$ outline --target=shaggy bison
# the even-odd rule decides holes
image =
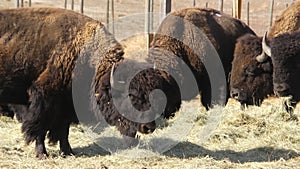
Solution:
[[[254,35],[247,34],[238,39],[236,45],[233,62],[232,63],[232,68],[230,80],[230,89],[231,97],[237,99],[241,104],[243,109],[245,105],[260,105],[263,99],[273,92],[272,74],[273,68],[270,58],[266,58],[265,62],[258,62],[256,57],[261,57],[261,55],[265,55],[265,53],[262,53],[262,38]]]
[[[212,58],[213,50],[217,52],[221,61],[221,65],[212,64],[210,65],[216,72],[221,70],[225,73],[225,77],[227,80],[231,68],[231,64],[236,41],[239,37],[247,33],[255,35],[255,33],[245,24],[241,21],[214,9],[187,8],[185,9],[173,12],[168,15],[161,24],[152,41],[150,50],[159,50],[165,52],[150,54],[149,60],[154,63],[159,67],[164,69],[176,71],[181,69],[179,62],[172,58],[171,54],[177,57],[187,65],[192,72],[194,76],[179,76],[183,90],[183,99],[190,99],[196,96],[200,90],[202,104],[208,109],[218,101],[212,100],[210,78],[204,62]],[[223,98],[227,101],[228,94],[226,83],[223,87]],[[195,78],[198,86],[195,90],[191,90],[196,87],[190,83],[192,78]],[[208,41],[212,44],[213,49],[209,48]]]
[[[283,11],[283,12],[275,21],[269,33],[265,34],[264,38],[251,35],[246,35],[240,38],[237,42],[234,54],[234,59],[232,63],[232,68],[230,81],[230,85],[231,97],[235,98],[243,105],[260,105],[264,98],[268,97],[270,95],[274,95],[273,88],[273,65],[271,60],[272,59],[266,56],[271,54],[270,48],[267,45],[268,41],[272,43],[271,41],[276,37],[284,33],[290,33],[299,30],[300,22],[300,15],[299,11],[300,7],[300,1],[297,1],[289,7]]]
[[[154,64],[123,60],[123,48],[105,28],[100,22],[75,12],[63,9],[47,8],[22,8],[18,9],[8,9],[0,11],[0,86],[1,90],[0,99],[1,104],[22,104],[22,129],[27,143],[35,142],[35,152],[37,157],[42,158],[48,155],[45,146],[45,137],[48,136],[50,144],[59,142],[61,153],[67,155],[73,153],[68,140],[69,126],[73,123],[78,123],[78,112],[76,115],[72,95],[72,81],[79,81],[90,75],[92,79],[87,79],[87,84],[82,88],[73,89],[80,92],[75,96],[84,101],[86,94],[90,97],[93,107],[93,115],[85,113],[86,109],[78,109],[83,119],[94,120],[95,116],[104,118],[108,124],[116,126],[123,136],[135,137],[138,131],[142,133],[152,133],[156,126],[154,120],[142,122],[127,119],[122,115],[131,113],[132,109],[128,104],[132,103],[133,107],[139,111],[144,111],[155,106],[162,99],[158,98],[152,103],[148,95],[155,89],[162,89],[167,98],[166,107],[162,112],[157,112],[165,117],[171,117],[180,106],[181,100],[178,87],[174,80],[161,71],[153,69]],[[125,71],[120,73],[116,76],[113,72],[123,65],[124,70],[140,70],[141,66],[144,70],[139,73],[130,81]],[[122,85],[129,86],[129,93],[122,92]],[[84,63],[82,67],[75,70],[78,63]],[[117,109],[114,103],[115,99],[121,106]],[[137,116],[149,116],[143,114]],[[117,99],[124,97],[128,99]]]
[[[271,57],[273,65],[273,82],[275,95],[280,96],[289,96],[291,95],[294,102],[292,103],[294,107],[299,100],[300,102],[300,88],[299,90],[300,82],[299,76],[300,70],[300,32],[295,32],[290,34],[288,33],[280,35],[274,38],[270,44]]]

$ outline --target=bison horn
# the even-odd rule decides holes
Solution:
[[[110,78],[110,84],[113,89],[114,86],[114,81],[113,77],[114,71],[115,63],[114,63],[111,69]]]
[[[267,58],[269,55],[271,58],[271,50],[269,46],[267,45],[266,41],[267,31],[266,31],[263,37],[262,42],[262,53],[256,57],[256,60],[259,62],[264,62]]]
[[[271,57],[271,48],[267,45],[266,41],[267,35],[268,32],[266,31],[263,38],[262,43],[262,48],[265,53],[269,56]]]

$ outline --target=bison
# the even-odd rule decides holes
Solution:
[[[123,136],[135,137],[137,132],[146,133],[152,133],[156,127],[155,121],[133,121],[125,117],[124,114],[130,114],[133,107],[139,111],[145,111],[154,106],[163,99],[158,98],[152,102],[148,95],[155,89],[162,89],[167,99],[165,110],[156,114],[161,114],[165,117],[173,117],[175,111],[179,109],[181,103],[180,92],[178,86],[173,79],[167,76],[165,72],[153,68],[153,63],[141,63],[123,58],[124,51],[122,47],[106,29],[102,23],[84,15],[68,10],[52,8],[21,8],[17,9],[8,9],[0,10],[0,104],[15,104],[22,105],[22,130],[27,144],[35,141],[35,153],[37,158],[44,158],[48,155],[44,143],[46,135],[51,143],[60,143],[60,153],[68,155],[73,153],[68,138],[70,125],[79,123],[79,118],[94,122],[95,117],[104,117],[107,123],[117,127]],[[88,96],[92,104],[92,114],[86,109],[75,109],[74,104],[78,104],[86,98]],[[140,70],[141,68],[146,69],[138,73],[131,81],[125,70]],[[87,80],[83,87],[74,86],[72,82],[82,81]],[[125,71],[115,75],[114,74],[122,65]],[[129,86],[129,93],[123,91],[125,85]],[[74,96],[80,98],[74,100],[72,90],[78,91]],[[139,116],[147,118],[148,114],[138,114]],[[120,108],[115,106],[114,101],[119,102]],[[126,105],[130,100],[133,106]],[[123,100],[118,98],[127,98]]]
[[[299,21],[300,15],[299,11],[300,7],[300,1],[297,1],[289,7],[282,12],[282,13],[275,21],[269,32],[264,35],[264,38],[250,35],[246,35],[238,39],[235,50],[234,54],[234,58],[232,64],[232,68],[230,82],[230,90],[231,96],[239,101],[243,105],[258,105],[258,106],[262,103],[263,99],[271,95],[274,95],[273,88],[273,65],[271,60],[272,59],[266,56],[271,54],[270,48],[267,47],[267,43],[270,43],[273,39],[281,34],[286,33],[290,33],[299,29],[300,19]]]
[[[247,34],[241,37],[237,40],[232,66],[230,81],[230,89],[231,97],[237,99],[241,104],[242,109],[247,105],[260,105],[264,98],[273,93],[273,89],[272,76],[273,66],[270,58],[268,58],[263,62],[257,61],[257,58],[266,53],[262,53],[262,38],[254,35]]]
[[[297,102],[300,101],[300,91],[299,87],[300,83],[299,75],[300,71],[300,31],[290,33],[285,33],[278,36],[273,39],[270,44],[270,50],[271,54],[270,56],[272,60],[273,66],[273,81],[274,91],[275,95],[280,96],[292,96],[292,106],[295,107]]]
[[[204,62],[212,58],[213,50],[217,52],[221,61],[221,65],[217,65],[217,63],[210,65],[215,72],[222,70],[225,74],[226,82],[231,70],[231,64],[236,41],[239,37],[245,34],[255,34],[245,23],[226,14],[214,9],[204,8],[187,8],[181,10],[175,11],[169,14],[162,22],[152,41],[150,50],[161,51],[166,51],[168,52],[154,53],[150,54],[149,61],[154,63],[159,67],[168,70],[174,70],[176,71],[181,69],[179,62],[172,58],[171,54],[177,57],[187,65],[193,74],[190,76],[183,76],[179,77],[183,91],[183,99],[188,100],[195,97],[200,91],[202,105],[208,109],[219,101],[212,100],[210,79]],[[228,86],[223,87],[223,98],[226,102],[228,98],[227,88]],[[195,87],[190,83],[192,78],[196,79],[197,84],[196,90],[191,90]],[[211,43],[214,49],[208,48],[207,42]],[[202,56],[198,56],[199,53]]]

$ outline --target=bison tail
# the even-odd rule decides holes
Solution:
[[[46,109],[49,105],[49,101],[45,98],[44,93],[39,89],[35,87],[31,87],[28,91],[29,97],[29,105],[27,113],[23,113],[22,126],[22,131],[24,134],[26,144],[28,144],[34,141],[38,138],[38,136],[44,135],[46,134],[49,122],[49,113],[45,111],[48,109]]]

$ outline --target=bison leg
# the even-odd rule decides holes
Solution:
[[[9,109],[8,105],[0,105],[0,115],[1,115],[13,118],[14,116],[14,112],[10,109]]]
[[[60,136],[59,140],[60,148],[60,154],[63,155],[70,155],[75,154],[72,151],[68,138],[69,132],[69,125],[67,125],[63,127],[60,130],[59,136]]]
[[[204,85],[202,89],[201,100],[202,105],[207,109],[205,110],[209,110],[211,107],[212,106],[211,101],[211,88],[209,84],[205,85]]]
[[[48,154],[46,150],[44,141],[45,139],[46,133],[44,133],[40,135],[36,138],[36,144],[35,149],[36,157],[40,159],[44,159],[48,157]]]

